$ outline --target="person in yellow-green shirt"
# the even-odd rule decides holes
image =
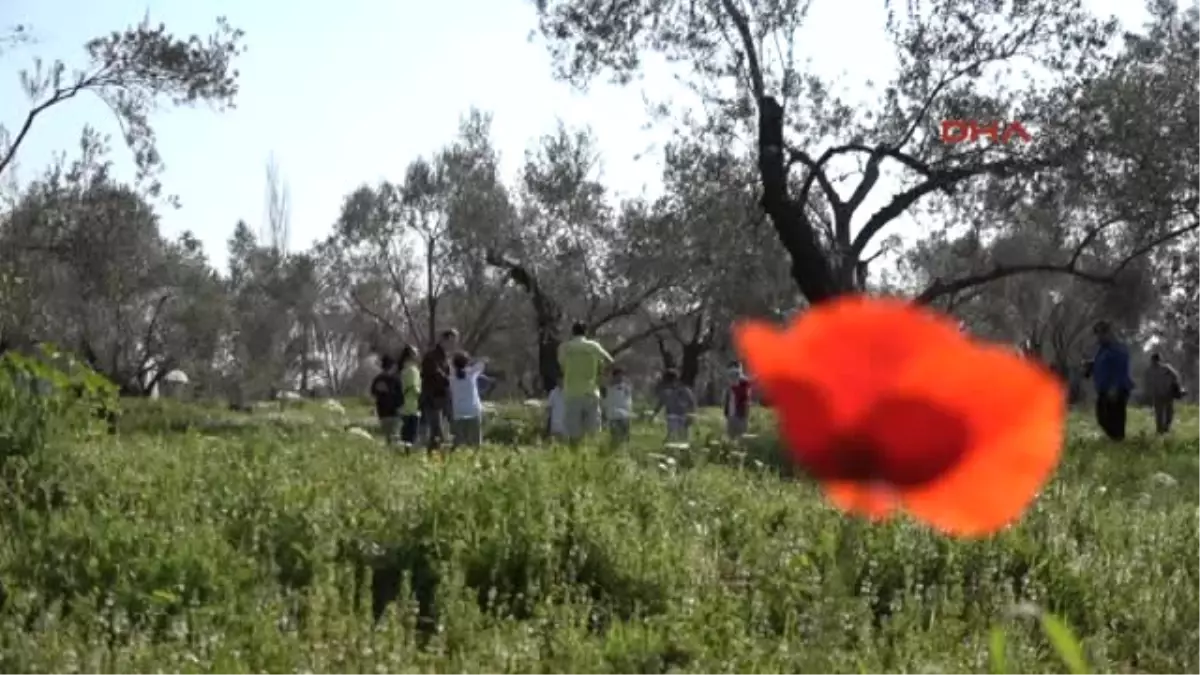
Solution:
[[[405,345],[401,352],[399,359],[399,370],[403,401],[400,413],[401,417],[401,442],[411,447],[417,442],[420,418],[420,406],[421,378],[416,349],[410,345]]]
[[[561,386],[563,397],[565,434],[570,441],[577,442],[585,436],[597,432],[600,427],[600,407],[601,399],[598,385],[601,372],[605,365],[612,363],[613,359],[600,344],[586,336],[586,325],[581,322],[575,322],[572,327],[572,338],[558,347],[558,361],[562,373]]]

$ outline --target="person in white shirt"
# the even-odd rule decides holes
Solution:
[[[605,411],[612,442],[616,445],[621,445],[629,441],[633,406],[633,389],[622,368],[614,367],[611,372],[611,380],[607,389],[605,403]]]
[[[554,388],[550,393],[548,399],[549,416],[548,418],[549,434],[552,439],[558,439],[564,437],[566,433],[565,420],[565,403],[561,385]]]
[[[450,389],[453,417],[452,423],[453,447],[465,446],[476,447],[482,444],[482,404],[479,392],[479,380],[484,377],[485,359],[472,361],[465,352],[457,352],[452,359],[453,371],[450,377]]]

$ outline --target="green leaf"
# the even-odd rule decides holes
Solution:
[[[1071,673],[1078,675],[1093,672],[1086,663],[1081,646],[1068,626],[1060,619],[1050,613],[1043,613],[1041,619],[1042,628],[1053,649],[1069,668]]]
[[[1004,632],[1000,627],[995,627],[990,631],[989,638],[989,658],[990,672],[997,675],[1001,675],[1008,672],[1007,666],[1006,637]]]

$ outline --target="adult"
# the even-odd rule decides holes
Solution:
[[[1130,360],[1127,348],[1116,339],[1111,324],[1105,320],[1095,323],[1093,332],[1097,342],[1097,349],[1091,365],[1091,372],[1097,395],[1095,412],[1097,422],[1103,431],[1113,440],[1120,441],[1125,439],[1128,402],[1134,385],[1130,373]]]
[[[446,427],[453,418],[449,381],[451,367],[450,358],[458,350],[458,332],[452,328],[442,332],[438,341],[424,356],[421,367],[421,393],[420,408],[422,421],[428,441],[429,450],[438,449],[444,440]]]
[[[601,398],[599,390],[599,378],[602,368],[614,360],[600,344],[586,336],[586,324],[576,321],[571,328],[572,338],[560,345],[558,351],[558,361],[562,374],[561,383],[563,402],[565,434],[572,443],[576,443],[583,438],[598,431],[600,427],[600,412]]]
[[[1178,372],[1170,365],[1162,361],[1159,353],[1153,353],[1150,358],[1150,364],[1146,370],[1144,380],[1147,395],[1153,407],[1156,431],[1159,435],[1169,433],[1173,421],[1174,407],[1174,401],[1183,395]]]

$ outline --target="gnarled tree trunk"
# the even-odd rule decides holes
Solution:
[[[505,259],[493,251],[486,253],[486,261],[491,265],[505,270],[512,281],[526,291],[530,298],[534,312],[535,326],[537,337],[538,368],[543,394],[550,392],[558,383],[560,372],[557,354],[560,341],[559,325],[562,319],[562,310],[558,304],[541,286],[536,276],[519,263]]]

